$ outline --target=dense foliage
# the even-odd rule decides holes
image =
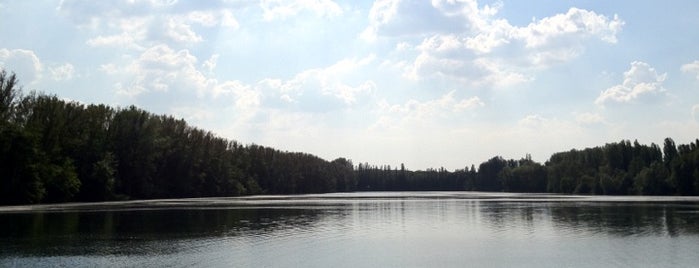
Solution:
[[[276,194],[316,193],[342,191],[443,190],[464,190],[607,194],[665,194],[694,195],[699,193],[699,140],[688,145],[675,145],[671,138],[666,139],[662,150],[655,144],[649,146],[623,141],[580,151],[574,150],[555,154],[543,165],[529,159],[511,160],[495,157],[479,165],[451,172],[444,169],[411,172],[404,167],[374,166],[364,163],[356,166],[349,160],[343,158],[327,161],[309,154],[282,151],[258,145],[246,145],[218,137],[210,132],[191,127],[184,120],[162,115],[155,115],[135,107],[119,108],[65,101],[53,96],[34,93],[23,95],[15,75],[0,71],[0,204],[23,204],[49,202],[87,201],[214,196],[232,196],[263,193]]]

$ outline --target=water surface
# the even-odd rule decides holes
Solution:
[[[208,198],[6,207],[0,207],[0,266],[36,267],[75,266],[144,266],[269,267],[508,267],[516,266],[547,267],[653,266],[694,267],[699,261],[699,199],[692,197],[609,197],[463,192],[392,192],[388,193],[347,193],[289,196],[259,196],[239,198]]]

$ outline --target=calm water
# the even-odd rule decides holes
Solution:
[[[659,267],[696,267],[699,263],[699,199],[672,197],[591,197],[467,192],[410,192],[406,193],[354,193],[288,196],[262,196],[243,198],[211,198],[44,206],[0,207],[0,267],[149,266],[259,267],[549,267]]]

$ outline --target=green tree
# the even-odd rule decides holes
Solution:
[[[9,76],[4,69],[0,71],[0,126],[7,124],[10,120],[14,112],[14,109],[21,90],[18,86],[18,80],[13,72]]]
[[[41,165],[40,160],[41,160],[36,138],[14,126],[10,126],[0,128],[0,204],[30,204],[42,202],[46,194],[46,189],[42,180],[40,169]]]
[[[651,166],[645,168],[635,177],[634,182],[634,187],[638,194],[649,195],[660,195],[669,193],[669,188],[667,184],[667,178],[669,177],[669,173],[663,164],[658,162],[654,162]]]
[[[498,176],[503,169],[507,166],[507,161],[502,158],[498,156],[499,157],[494,157],[483,163],[479,165],[478,173],[476,176],[476,182],[474,186],[476,190],[491,191],[501,191],[503,186],[502,177]]]
[[[669,137],[664,140],[663,153],[663,160],[664,162],[666,167],[669,168],[672,162],[678,155],[677,146],[676,148],[675,142]]]

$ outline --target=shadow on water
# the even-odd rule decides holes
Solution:
[[[626,236],[666,235],[673,236],[693,234],[699,234],[699,212],[696,205],[643,203],[639,204],[615,203],[603,203],[601,204],[567,204],[555,206],[551,210],[552,219],[555,224],[563,228],[580,229],[593,233],[604,233],[609,235]]]
[[[278,231],[290,228],[302,228],[318,221],[321,210],[294,209],[169,209],[162,210],[67,212],[13,213],[0,215],[0,255],[51,256],[74,255],[116,255],[167,254],[177,252],[181,249],[178,242],[203,238],[236,236],[241,235],[271,235]]]
[[[590,234],[603,234],[609,236],[666,236],[695,235],[699,234],[699,206],[695,203],[647,203],[625,202],[480,202],[479,207],[479,212],[491,228],[502,231],[514,228],[537,228],[536,224],[550,223],[554,230],[565,233]]]

